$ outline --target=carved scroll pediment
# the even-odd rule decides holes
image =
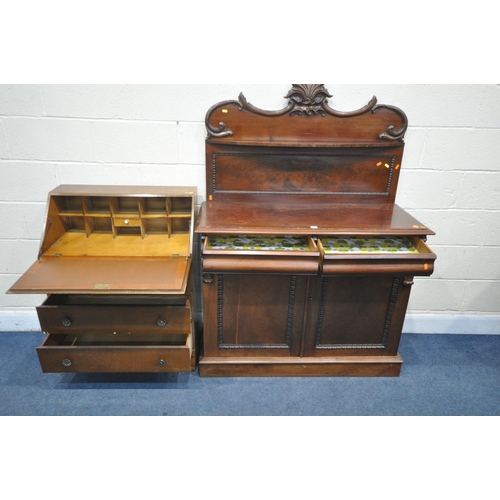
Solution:
[[[233,135],[233,131],[221,120],[216,127],[210,121],[213,111],[221,107],[236,106],[239,111],[246,110],[256,115],[272,118],[286,115],[293,116],[311,117],[318,116],[324,117],[331,116],[339,118],[347,118],[360,116],[369,113],[375,113],[382,109],[387,109],[398,115],[401,120],[401,125],[398,129],[393,125],[389,125],[377,137],[381,140],[397,140],[402,141],[408,125],[407,118],[404,112],[396,107],[377,103],[377,97],[373,97],[366,106],[354,111],[346,112],[335,110],[328,105],[328,98],[333,97],[322,84],[292,84],[292,87],[285,97],[288,101],[287,106],[281,110],[273,111],[262,110],[248,102],[241,92],[237,101],[233,100],[218,103],[209,110],[206,116],[206,126],[209,138],[218,138],[229,137]]]

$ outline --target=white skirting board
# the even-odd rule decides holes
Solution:
[[[440,334],[467,334],[500,335],[500,315],[473,315],[451,314],[407,314],[403,327],[403,333]]]
[[[36,311],[29,309],[31,310],[0,311],[0,332],[37,332],[41,331],[40,325]]]
[[[409,313],[406,317],[403,328],[403,333],[428,334],[477,334],[500,335],[500,315],[472,315],[450,314],[413,314]],[[41,331],[36,311],[28,309],[27,310],[5,311],[0,311],[0,332],[32,332]]]

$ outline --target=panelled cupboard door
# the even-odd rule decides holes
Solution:
[[[396,356],[410,291],[411,278],[391,275],[339,276],[334,277],[320,276],[218,274],[205,276],[204,291],[205,310],[204,335],[204,356],[247,357],[280,357],[293,356],[298,357],[379,356]]]
[[[304,305],[304,300],[307,277],[290,275],[262,275],[219,274],[204,276],[204,348],[204,356],[262,356],[267,357],[298,356],[300,352]]]
[[[402,276],[380,275],[360,276],[312,277],[309,289],[309,307],[305,324],[305,356],[326,357],[349,355],[396,355],[411,287],[412,280]]]

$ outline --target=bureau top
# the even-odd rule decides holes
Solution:
[[[60,185],[49,193],[49,197],[58,195],[63,196],[125,196],[136,197],[159,196],[172,196],[181,197],[185,196],[192,197],[196,195],[197,188],[193,186],[182,186],[178,187],[164,186],[130,186],[108,185]]]

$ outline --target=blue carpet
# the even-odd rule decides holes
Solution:
[[[464,335],[403,335],[399,351],[404,361],[401,377],[394,378],[200,378],[198,372],[173,374],[42,374],[35,351],[45,337],[39,333],[0,333],[0,415],[7,416],[245,416],[497,416],[500,412],[500,336]]]

